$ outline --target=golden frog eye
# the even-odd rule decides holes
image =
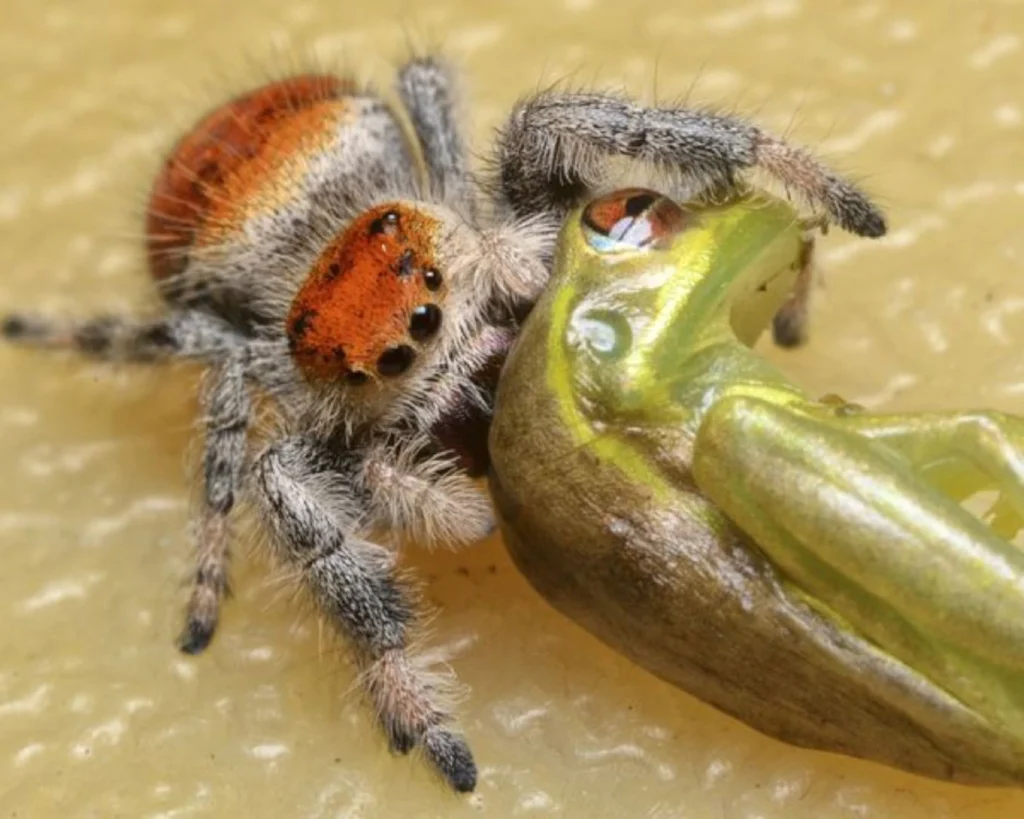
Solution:
[[[611,253],[631,250],[656,249],[667,246],[672,239],[692,224],[692,215],[669,198],[654,191],[636,188],[617,191],[597,199],[587,205],[582,214],[582,221],[586,238],[591,247],[601,253]]]

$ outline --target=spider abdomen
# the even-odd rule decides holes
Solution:
[[[146,209],[147,254],[150,272],[170,301],[200,303],[235,324],[245,325],[274,318],[252,302],[253,294],[265,287],[267,278],[280,278],[316,256],[324,239],[336,231],[368,189],[407,185],[416,168],[407,141],[391,108],[376,95],[360,89],[352,80],[328,74],[301,74],[264,85],[232,99],[206,115],[174,146],[153,184]]]
[[[217,232],[229,228],[251,204],[252,197],[268,194],[257,189],[274,184],[277,167],[315,144],[331,120],[343,115],[346,107],[345,96],[355,91],[352,82],[327,75],[304,75],[272,83],[242,95],[213,110],[176,144],[153,184],[146,213],[147,247],[151,274],[159,280],[180,273],[186,263],[188,249],[196,242],[209,241]]]

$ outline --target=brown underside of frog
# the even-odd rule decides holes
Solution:
[[[439,610],[429,642],[451,651],[453,668],[472,689],[459,713],[483,772],[477,796],[456,800],[415,760],[391,757],[352,685],[354,669],[309,613],[295,604],[241,531],[231,571],[233,588],[220,631],[204,657],[184,659],[175,650],[191,557],[184,455],[192,447],[197,371],[106,367],[0,347],[0,611],[5,627],[0,656],[0,813],[34,817],[157,816],[560,817],[682,819],[1016,819],[1024,814],[1024,793],[947,785],[842,756],[804,751],[762,736],[636,667],[554,611],[519,576],[496,538],[462,553],[408,551],[408,561]],[[835,231],[822,244],[826,286],[816,290],[810,345],[794,354],[767,350],[801,385],[893,411],[985,405],[1020,413],[1024,234],[1020,87],[1024,87],[1024,7],[1018,4],[859,0],[840,4],[771,0],[631,0],[346,2],[82,0],[68,3],[6,1],[0,39],[0,306],[80,314],[110,309],[141,313],[153,301],[141,234],[145,199],[163,159],[189,124],[231,96],[288,71],[349,65],[388,88],[391,60],[406,54],[407,42],[443,43],[465,68],[473,144],[480,152],[515,97],[564,76],[572,83],[621,85],[643,98],[684,99],[746,114],[819,149],[881,196],[893,224],[893,242],[857,242]]]
[[[503,539],[515,563],[546,600],[608,644],[662,678],[769,735],[802,746],[838,752],[883,762],[918,774],[970,784],[1017,785],[1024,783],[1024,749],[909,668],[874,650],[869,643],[839,629],[795,598],[757,547],[706,500],[680,483],[670,502],[661,502],[588,447],[579,446],[558,416],[561,411],[546,386],[548,328],[539,306],[502,372],[517,388],[501,390],[491,434],[492,468],[490,486],[501,517]]]

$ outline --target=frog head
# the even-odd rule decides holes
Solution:
[[[539,312],[549,312],[548,344],[549,376],[573,393],[593,418],[607,412],[620,422],[637,413],[664,412],[681,402],[671,394],[674,385],[693,381],[705,363],[703,353],[740,342],[749,347],[755,342],[794,287],[800,269],[806,224],[788,203],[763,193],[752,193],[724,204],[702,206],[682,204],[649,189],[626,189],[599,198],[572,212],[563,228],[553,278]]]

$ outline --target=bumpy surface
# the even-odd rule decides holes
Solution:
[[[237,591],[211,650],[194,660],[174,651],[190,557],[185,529],[188,493],[181,461],[190,444],[195,372],[111,370],[55,357],[1,349],[0,606],[6,626],[0,663],[0,811],[6,816],[391,816],[760,817],[764,819],[1014,817],[1024,814],[1024,794],[941,786],[868,764],[797,750],[769,741],[640,672],[552,613],[515,574],[496,542],[457,555],[410,553],[410,562],[427,580],[426,597],[444,608],[433,624],[434,637],[473,691],[462,712],[482,769],[478,794],[465,801],[449,795],[422,767],[391,758],[352,689],[352,668],[262,562],[240,547],[233,571]],[[825,285],[817,294],[812,343],[798,354],[768,353],[810,389],[893,410],[980,405],[1024,413],[1024,233],[1024,108],[1024,10],[1012,3],[932,4],[870,0],[836,5],[784,0],[607,3],[603,0],[528,0],[494,9],[465,0],[418,6],[387,0],[375,4],[246,2],[153,4],[130,0],[58,4],[7,2],[0,45],[5,126],[0,132],[0,305],[72,311],[142,305],[148,294],[142,227],[146,197],[166,151],[195,116],[273,74],[272,67],[316,69],[293,56],[311,51],[389,82],[387,56],[403,54],[406,29],[425,42],[442,41],[467,65],[477,146],[518,94],[570,73],[665,99],[684,96],[745,113],[818,147],[849,170],[870,169],[867,185],[889,205],[893,236],[877,244],[833,234],[824,245]]]

